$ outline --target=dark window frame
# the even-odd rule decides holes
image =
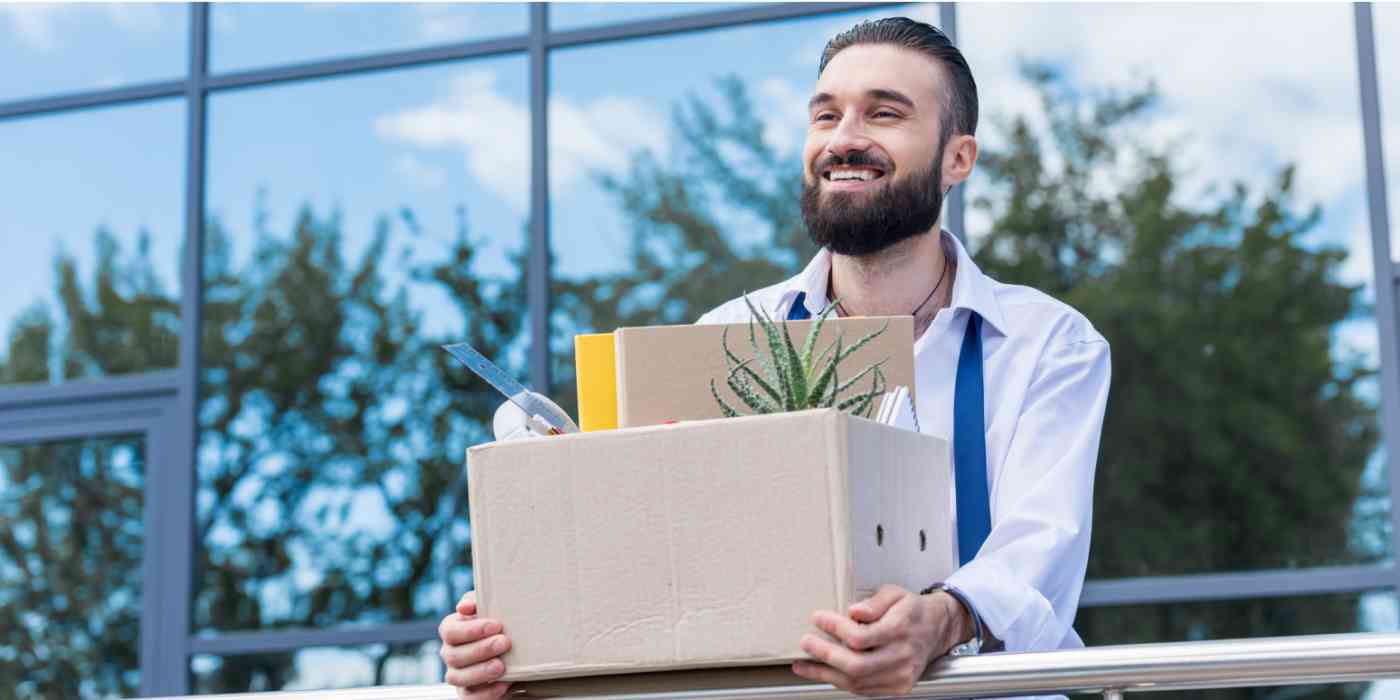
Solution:
[[[532,165],[526,282],[533,342],[528,356],[531,382],[549,386],[548,297],[548,63],[551,50],[890,6],[882,2],[764,4],[551,32],[548,27],[548,3],[531,3],[527,34],[213,74],[208,69],[208,4],[190,4],[188,69],[184,78],[0,103],[0,121],[182,96],[187,103],[186,156],[179,365],[174,370],[49,386],[0,387],[0,443],[18,443],[135,432],[147,439],[146,524],[150,537],[143,563],[143,597],[185,601],[185,605],[143,606],[141,638],[142,692],[147,695],[179,695],[188,692],[190,658],[194,653],[237,654],[383,642],[427,641],[435,637],[436,619],[357,628],[239,632],[197,637],[190,626],[197,429],[196,419],[203,268],[203,237],[207,99],[212,92],[509,54],[529,57]],[[1400,368],[1395,294],[1400,272],[1391,255],[1371,4],[1355,3],[1354,11],[1374,274],[1378,284],[1376,315],[1382,359],[1382,427],[1387,454],[1400,456]],[[1092,606],[1219,600],[1400,589],[1400,570],[1389,564],[1088,581],[1081,605]],[[966,202],[960,187],[950,197],[949,229],[962,237]],[[1400,534],[1400,480],[1391,468],[1389,474],[1393,531]],[[945,31],[956,38],[956,3],[940,3],[940,19]]]

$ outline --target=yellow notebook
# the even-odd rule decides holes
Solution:
[[[579,418],[580,429],[584,432],[616,429],[618,425],[617,406],[617,392],[614,333],[609,333],[575,335],[575,360]]]

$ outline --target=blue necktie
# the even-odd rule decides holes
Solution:
[[[986,462],[983,365],[981,337],[981,317],[970,311],[959,357],[954,392],[954,412],[953,443],[958,540],[960,565],[970,562],[989,535],[991,527]],[[789,308],[787,320],[809,320],[810,313],[805,306],[805,292],[799,292]]]

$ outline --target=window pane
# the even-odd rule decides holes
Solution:
[[[185,108],[180,100],[164,100],[137,105],[0,122],[0,152],[17,167],[0,168],[0,186],[6,204],[0,208],[0,239],[6,242],[4,255],[0,255],[0,279],[5,280],[6,293],[0,295],[0,384],[65,381],[70,379],[126,374],[173,367],[177,362],[179,278],[178,256],[182,237]]]
[[[705,12],[717,11],[742,7],[750,3],[632,3],[556,2],[549,5],[549,25],[552,30],[565,30],[607,24],[611,24]]]
[[[1386,169],[1391,254],[1393,259],[1400,259],[1400,67],[1400,16],[1400,9],[1381,3],[1371,5],[1376,54],[1377,73],[1384,154],[1383,164]]]
[[[982,269],[1001,280],[1034,286],[1081,309],[1113,345],[1114,375],[1097,472],[1090,578],[1283,568],[1379,561],[1391,556],[1386,461],[1379,450],[1377,345],[1352,8],[1344,5],[1259,5],[1009,6],[973,4],[959,7],[962,40],[982,94],[979,168],[969,188],[968,228]]]
[[[933,4],[873,12],[847,13],[552,52],[551,57],[550,151],[551,237],[555,276],[552,289],[555,395],[573,401],[572,334],[627,325],[690,322],[723,301],[784,279],[802,266],[813,252],[800,218],[800,151],[806,128],[806,104],[822,49],[830,37],[864,19],[903,14],[936,23],[939,9]]]
[[[1087,646],[1272,637],[1301,635],[1397,631],[1397,600],[1393,590],[1303,597],[1081,608],[1074,625]],[[1386,698],[1400,686],[1400,681],[1384,681],[1339,685],[1289,686],[1287,697],[1317,699]],[[1153,697],[1258,700],[1274,697],[1280,688],[1241,688],[1185,692],[1153,692]]]
[[[528,13],[526,3],[434,3],[412,4],[382,3],[219,3],[210,6],[211,71],[221,72],[401,50],[527,33]]]
[[[195,655],[191,661],[193,692],[203,694],[362,687],[438,683],[443,677],[436,641],[406,644],[308,648],[292,652],[231,656]]]
[[[140,436],[123,436],[0,447],[0,630],[0,685],[19,697],[131,697],[140,690],[139,643],[143,533],[144,448]]]
[[[466,339],[524,380],[526,350],[523,277],[529,153],[525,61],[511,58],[219,94],[211,98],[201,425],[198,513],[202,533],[195,616],[197,630],[328,626],[441,617],[469,584],[464,467],[465,449],[490,438],[488,422],[502,399],[438,348],[440,344]]]
[[[0,67],[0,101],[87,90],[103,89],[158,80],[181,78],[187,73],[189,22],[186,4],[122,3],[85,4],[79,3],[4,3],[0,5]]]

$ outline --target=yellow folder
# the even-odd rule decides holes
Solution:
[[[614,333],[609,333],[575,335],[575,365],[580,429],[584,432],[616,429],[618,425],[617,406],[617,392]]]

